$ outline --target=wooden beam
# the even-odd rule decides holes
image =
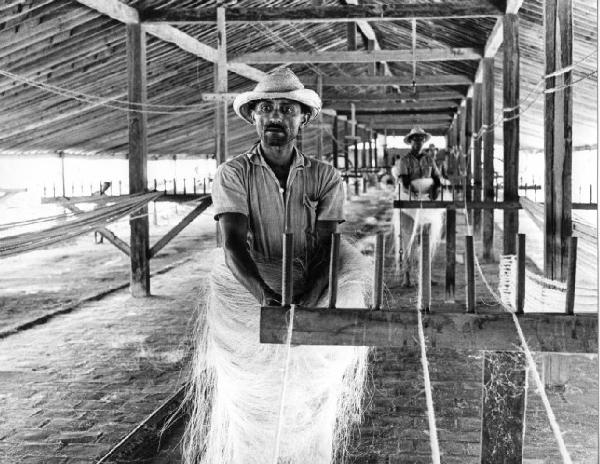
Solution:
[[[456,258],[456,207],[448,207],[446,210],[446,256],[445,279],[445,298],[446,302],[454,302],[455,298],[455,280]]]
[[[231,59],[231,63],[350,63],[369,63],[375,61],[413,62],[413,54],[411,50],[374,50],[372,51],[326,51],[296,52],[256,52],[239,55]],[[415,54],[416,60],[421,62],[479,60],[482,56],[482,51],[475,48],[445,48],[417,49]]]
[[[149,257],[152,258],[156,256],[159,252],[196,218],[210,206],[212,205],[212,197],[208,197],[204,199],[175,226],[170,230],[149,249]]]
[[[393,311],[372,311],[361,309],[304,308],[296,305],[291,343],[295,345],[332,345],[400,347],[419,350],[419,343],[417,314],[414,307],[397,308]],[[431,313],[422,314],[426,340],[430,346],[438,349],[520,351],[520,342],[511,313],[501,312],[490,314],[464,314],[464,304],[446,304],[433,301],[431,305]],[[596,353],[598,349],[598,322],[596,314],[582,314],[575,316],[554,313],[550,314],[527,314],[517,317],[530,349],[534,351],[581,353]],[[260,343],[286,344],[289,321],[289,309],[278,307],[261,307],[260,326]],[[489,307],[481,306],[476,309],[490,312]]]
[[[222,6],[217,11],[217,60],[214,67],[214,88],[215,92],[223,94],[227,93],[228,87],[227,52],[225,10]],[[214,126],[215,134],[215,153],[217,165],[224,163],[228,157],[227,142],[228,144],[228,120],[227,116],[228,110],[228,102],[225,100],[215,102],[215,122]]]
[[[140,17],[137,10],[117,0],[77,0],[79,3],[97,11],[125,24],[136,24],[140,22]]]
[[[207,45],[202,43],[193,37],[173,27],[166,24],[146,24],[142,27],[146,32],[162,40],[173,44],[185,51],[206,60],[215,63],[218,58],[217,50]],[[76,0],[80,3],[101,13],[109,16],[116,20],[127,24],[132,23],[139,23],[139,15],[136,9],[128,6],[117,0]],[[254,81],[259,81],[266,73],[260,70],[241,63],[228,63],[228,69],[233,72]]]
[[[486,128],[483,137],[483,200],[486,202],[494,202],[494,168],[493,164],[494,152],[494,130],[492,126],[494,122],[494,58],[484,58],[482,61],[483,68],[482,97],[482,116],[483,124]],[[487,210],[482,212],[482,226],[483,260],[489,262],[494,260],[493,251],[494,217],[494,210]]]
[[[504,2],[498,2],[474,0],[464,0],[460,3],[440,4],[405,3],[401,5],[387,4],[330,6],[310,7],[244,7],[231,6],[227,7],[227,21],[231,23],[272,22],[285,22],[306,23],[325,22],[330,23],[364,21],[391,21],[417,19],[463,18],[475,18],[501,16],[504,12]],[[216,8],[212,7],[202,8],[170,8],[146,8],[140,11],[141,20],[145,22],[158,22],[192,24],[199,23],[214,23],[216,19]]]
[[[417,113],[426,111],[435,112],[441,112],[446,111],[450,112],[458,107],[458,102],[450,100],[443,100],[438,102],[434,101],[415,102],[401,103],[402,102],[386,104],[382,102],[378,104],[369,104],[361,103],[356,110],[356,114],[399,113]],[[333,102],[332,106],[337,112],[348,113],[350,110],[350,103],[339,103]]]
[[[416,124],[425,123],[436,123],[449,124],[451,120],[451,117],[449,113],[427,113],[409,114],[404,113],[400,114],[380,114],[372,115],[374,114],[364,115],[359,114],[355,117],[359,123],[366,124],[372,123],[377,125],[388,124],[398,124],[407,123],[407,122]]]
[[[146,113],[140,112],[139,108],[146,104],[147,98],[146,71],[146,38],[140,24],[127,24],[127,62],[128,84],[128,98],[130,105],[128,114],[129,136],[129,193],[133,194],[145,192],[147,188],[147,126]],[[135,297],[149,296],[150,292],[149,235],[148,208],[145,204],[137,213],[138,217],[130,219],[130,260],[131,264],[130,287],[131,294]]]
[[[357,44],[356,40],[357,34],[357,26],[355,22],[349,22],[347,25],[347,49],[350,51],[356,51],[357,49]]]
[[[323,76],[323,86],[389,86],[412,87],[413,84],[411,75],[402,74],[393,76],[372,76],[366,77],[356,76]],[[460,74],[441,74],[437,75],[417,75],[415,83],[416,86],[451,86],[456,85],[467,86],[474,82],[468,76]],[[314,75],[300,74],[299,78],[305,85],[316,86],[317,81]]]
[[[519,105],[520,72],[519,63],[520,59],[519,48],[519,27],[518,16],[514,14],[507,14],[504,18],[504,40],[503,49],[504,53],[503,68],[503,99],[504,117],[510,119],[503,122],[503,138],[504,156],[503,160],[504,174],[504,201],[518,201],[519,166],[519,110],[505,111]],[[503,254],[516,254],[517,250],[518,218],[518,211],[506,211],[503,216],[504,227],[503,232]]]
[[[474,138],[473,157],[473,170],[474,188],[472,200],[476,201],[482,201],[482,138],[478,137],[482,122],[482,84],[474,83],[473,102],[473,130]],[[474,236],[479,237],[481,232],[481,211],[477,209],[473,209],[473,232]]]
[[[571,211],[572,207],[572,135],[573,113],[573,92],[571,86],[545,95],[544,116],[545,178],[545,214],[544,272],[546,277],[563,281],[567,279],[568,259],[568,239],[572,231]],[[572,0],[547,0],[545,4],[544,19],[546,47],[545,52],[545,73],[550,74],[559,69],[566,68],[572,64],[573,57]],[[572,81],[572,71],[546,79],[546,89],[559,87]]]
[[[410,131],[414,127],[414,123],[405,123],[403,124],[380,124],[382,125],[375,124],[374,129],[380,131],[386,129],[389,131],[397,130],[406,131]],[[427,130],[436,129],[443,130],[447,128],[447,123],[424,123],[419,125],[422,129]]]
[[[465,206],[465,202],[462,200],[437,200],[431,201],[409,200],[393,200],[393,207],[404,209],[411,208],[434,209],[444,209],[449,207],[461,209],[462,210]],[[467,202],[466,205],[467,209],[478,208],[488,210],[500,209],[503,210],[515,210],[522,209],[521,205],[518,201],[506,202],[493,202],[482,201],[478,202]]]
[[[527,363],[524,353],[516,352],[494,352],[486,351],[484,355],[483,380],[481,463],[521,464],[523,460],[523,444],[527,391],[526,387],[527,369]]]
[[[415,102],[422,101],[431,101],[438,102],[442,100],[455,100],[464,98],[464,93],[456,91],[432,91],[428,92],[406,93],[398,94],[376,93],[360,96],[353,93],[343,94],[338,93],[334,94],[326,94],[321,98],[329,104],[343,104],[353,102],[364,104],[379,102],[386,102],[389,104],[396,102],[406,105],[411,105]]]

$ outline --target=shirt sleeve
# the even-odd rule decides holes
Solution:
[[[218,167],[212,187],[212,196],[215,220],[217,220],[221,214],[228,213],[239,213],[248,216],[248,203],[247,192],[243,178],[243,174],[241,169],[237,168],[229,163],[225,163]]]
[[[333,221],[344,222],[345,218],[343,209],[344,201],[343,182],[340,173],[332,168],[328,175],[324,176],[324,181],[322,187],[317,209],[317,221]]]

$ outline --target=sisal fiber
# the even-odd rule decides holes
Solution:
[[[273,455],[278,448],[278,462],[289,464],[330,464],[335,459],[343,459],[351,426],[360,419],[362,397],[366,374],[368,347],[299,346],[259,344],[259,323],[260,307],[253,296],[236,280],[224,262],[223,250],[216,250],[215,264],[211,277],[206,306],[199,315],[189,397],[192,409],[184,440],[184,463],[189,464],[263,464],[273,461]],[[373,272],[372,262],[343,240],[340,249],[338,307],[367,307]],[[266,263],[256,260],[262,276],[271,287],[279,292],[281,288],[281,262]],[[302,286],[302,269],[300,263],[294,262],[294,289]],[[281,403],[284,373],[287,379],[283,407]],[[324,297],[316,306],[325,307],[327,303]],[[279,435],[277,429],[278,421],[281,421]]]

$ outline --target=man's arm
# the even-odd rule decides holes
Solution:
[[[305,293],[298,297],[304,306],[314,306],[324,294],[328,286],[329,268],[330,262],[331,238],[333,233],[336,232],[338,221],[323,220],[316,223],[317,241],[317,249],[315,253],[308,264],[307,274],[308,276],[305,286]]]
[[[282,297],[269,287],[260,275],[258,268],[249,251],[247,243],[248,223],[246,215],[238,213],[224,213],[219,216],[219,224],[223,239],[223,245],[226,263],[234,276],[257,300],[260,304],[268,306],[276,306],[281,304]]]

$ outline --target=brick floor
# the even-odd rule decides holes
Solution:
[[[145,417],[174,392],[184,379],[181,370],[189,351],[189,328],[200,288],[211,267],[206,253],[197,253],[197,258],[153,279],[153,297],[133,300],[126,289],[97,301],[85,304],[74,312],[51,320],[47,323],[0,340],[0,461],[4,464],[90,463],[105,453]]]

